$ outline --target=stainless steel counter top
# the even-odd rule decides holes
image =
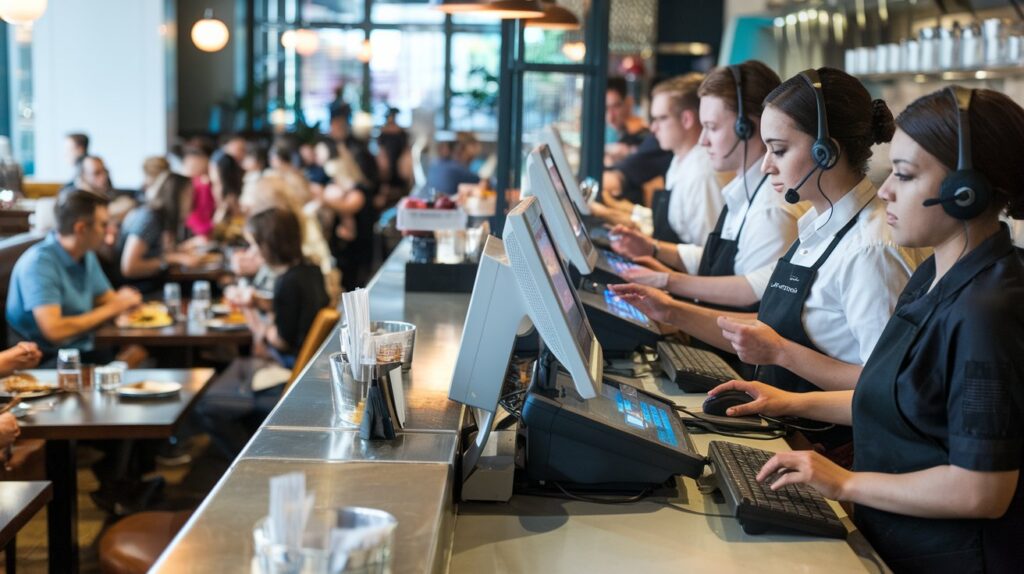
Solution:
[[[392,512],[400,521],[393,549],[393,573],[446,572],[454,528],[453,479],[462,407],[448,400],[447,395],[469,301],[469,294],[404,293],[404,264],[408,256],[408,242],[402,242],[369,285],[372,320],[405,320],[417,326],[412,370],[402,376],[409,411],[406,427],[395,441],[361,441],[355,428],[334,417],[330,385],[329,354],[340,350],[339,333],[335,330],[243,451],[151,571],[159,573],[204,572],[249,572],[252,553],[251,530],[256,520],[267,513],[269,477],[292,471],[305,471],[310,490],[316,493],[317,507],[352,505],[376,507]]]

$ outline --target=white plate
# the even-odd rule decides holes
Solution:
[[[167,381],[154,381],[150,380],[122,385],[117,391],[120,396],[130,398],[155,398],[172,396],[180,392],[182,386],[180,383]]]
[[[217,315],[227,315],[231,313],[231,307],[226,304],[215,304],[211,306],[211,312]]]
[[[235,331],[248,329],[248,325],[243,322],[241,323],[227,322],[221,319],[211,319],[206,322],[206,326],[208,329],[220,331]]]

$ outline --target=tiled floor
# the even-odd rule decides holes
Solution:
[[[191,464],[172,467],[159,466],[156,472],[166,480],[166,488],[160,501],[153,506],[157,510],[175,510],[196,508],[227,467],[227,461],[206,455],[207,441],[202,437],[195,440],[189,450],[194,459]],[[99,573],[97,550],[99,537],[107,526],[115,520],[94,505],[89,493],[99,487],[89,465],[98,458],[98,453],[84,446],[80,451],[78,472],[79,540],[81,551],[81,572],[88,574]],[[25,574],[46,574],[48,570],[46,526],[46,513],[45,508],[20,532],[17,541],[17,572]],[[4,570],[3,564],[0,560],[0,571]]]

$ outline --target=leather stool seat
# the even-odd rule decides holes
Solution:
[[[147,511],[128,516],[111,526],[102,536],[99,545],[99,559],[101,571],[105,574],[145,574],[153,565],[191,515],[191,511],[170,512],[166,511]]]

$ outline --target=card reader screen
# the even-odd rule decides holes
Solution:
[[[624,300],[606,287],[604,294],[605,303],[607,308],[613,313],[620,318],[646,325],[650,325],[648,319],[639,309]]]
[[[611,421],[616,419],[620,422],[631,428],[633,431],[671,447],[680,447],[680,441],[671,418],[676,416],[667,405],[640,393],[634,388],[624,384],[617,388],[604,383],[602,393],[610,401],[589,401],[594,404],[608,405],[605,411],[613,405],[617,412],[595,413],[603,415]]]

